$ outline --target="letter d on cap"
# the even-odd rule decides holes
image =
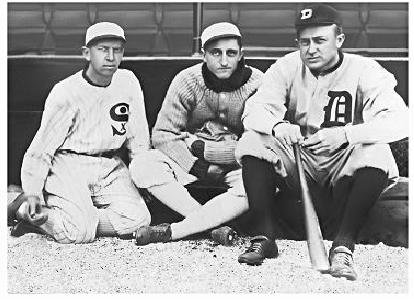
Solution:
[[[301,11],[301,18],[302,20],[311,18],[312,16],[312,9],[304,9],[302,10]]]

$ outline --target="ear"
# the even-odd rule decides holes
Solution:
[[[242,46],[240,49],[240,54],[238,60],[239,62],[241,59],[244,55],[244,49]]]
[[[204,49],[202,47],[201,51],[203,56],[203,62],[206,62],[206,53]]]
[[[345,34],[341,33],[343,34],[338,35],[336,38],[336,44],[337,48],[341,48],[345,40]]]
[[[88,61],[90,61],[90,48],[85,46],[82,46],[82,54],[84,58]]]

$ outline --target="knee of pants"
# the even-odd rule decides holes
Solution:
[[[57,242],[62,243],[87,243],[91,242],[95,239],[98,222],[98,217],[91,217],[84,219],[74,219],[68,214],[58,210],[53,210],[48,212],[48,220],[42,227],[46,232],[54,238]]]
[[[132,202],[123,204],[118,204],[115,206],[111,206],[105,209],[113,227],[115,231],[118,235],[129,234],[133,232],[140,227],[149,225],[151,221],[151,216],[149,211],[144,201],[142,199],[137,202]]]

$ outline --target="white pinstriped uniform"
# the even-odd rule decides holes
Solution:
[[[315,77],[301,60],[299,50],[285,56],[272,65],[265,73],[262,84],[256,93],[247,101],[242,119],[246,130],[236,150],[238,160],[245,155],[250,155],[267,160],[275,164],[276,169],[282,176],[293,175],[295,167],[292,147],[278,141],[272,137],[272,130],[275,125],[283,120],[300,125],[302,134],[306,137],[325,127],[343,126],[350,146],[330,156],[315,155],[302,148],[305,169],[316,183],[334,183],[344,175],[350,176],[359,168],[370,166],[384,170],[393,184],[398,176],[398,170],[389,147],[387,143],[408,137],[408,110],[402,98],[393,90],[397,83],[393,75],[388,72],[372,59],[350,54],[343,54],[343,60],[339,67],[329,73]]]
[[[25,193],[41,196],[44,189],[49,220],[41,227],[59,242],[88,242],[94,240],[99,220],[99,211],[104,211],[118,235],[130,233],[140,226],[149,224],[150,220],[148,209],[131,180],[128,169],[119,157],[110,158],[86,155],[119,149],[125,142],[132,158],[149,149],[149,134],[145,111],[143,94],[138,80],[131,71],[119,69],[114,74],[110,85],[106,87],[93,86],[87,82],[80,71],[55,85],[46,100],[41,125],[24,157],[21,172],[22,187]]]

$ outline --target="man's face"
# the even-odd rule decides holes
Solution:
[[[83,53],[86,59],[90,62],[88,72],[88,76],[93,80],[98,80],[98,82],[104,80],[111,80],[113,75],[117,69],[122,60],[124,51],[124,42],[118,39],[103,39],[98,41],[94,44],[88,47],[84,48]]]
[[[204,61],[208,69],[220,79],[228,79],[233,73],[237,68],[239,61],[241,60],[242,54],[237,38],[222,38],[208,43],[204,53]]]
[[[329,69],[335,65],[338,52],[338,50],[342,45],[344,41],[344,34],[336,35],[335,31],[336,25],[328,25],[326,26],[319,26],[307,27],[300,32],[298,39],[298,44],[302,61],[307,65],[309,69],[320,72]]]

